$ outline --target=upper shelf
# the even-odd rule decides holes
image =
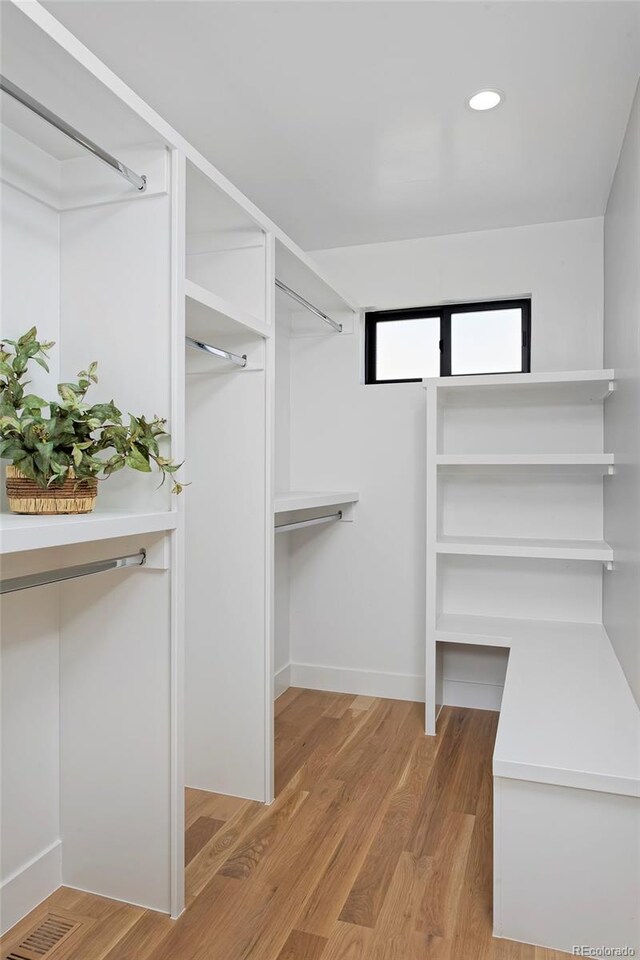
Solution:
[[[341,504],[356,503],[359,499],[359,494],[355,492],[305,492],[291,491],[292,492],[276,493],[274,500],[274,514],[286,513],[298,510],[306,510]]]
[[[98,509],[92,513],[79,515],[31,516],[4,513],[0,515],[0,553],[5,554],[129,536],[171,530],[177,526],[178,516],[177,511],[131,512]]]
[[[267,338],[272,334],[269,326],[240,307],[230,303],[191,280],[185,279],[185,286],[187,331],[202,336],[234,336],[247,333]]]
[[[450,405],[456,404],[463,405],[479,402],[501,404],[534,403],[574,403],[604,400],[614,389],[615,370],[611,369],[600,370],[464,376],[428,378],[423,380],[424,387],[437,386],[439,399],[442,403]]]

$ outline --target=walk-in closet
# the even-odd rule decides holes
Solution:
[[[1,631],[0,960],[559,960],[564,956],[633,956],[640,951],[640,387],[640,92],[640,2],[474,2],[155,0],[1,0],[1,38],[0,621]]]

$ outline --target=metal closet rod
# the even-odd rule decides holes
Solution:
[[[342,324],[334,320],[328,316],[322,311],[278,279],[276,277],[275,285],[281,290],[293,299],[332,327],[337,332],[341,333],[343,329]]]
[[[0,581],[0,594],[14,592],[49,584],[83,577],[115,569],[144,565],[146,561],[146,550],[141,550],[136,554],[91,562],[50,571],[13,578]]]
[[[65,135],[88,151],[127,180],[140,191],[144,191],[147,183],[146,177],[137,174],[120,161],[69,124],[4,76],[0,74],[0,89],[9,95],[63,133]]]
[[[187,344],[191,347],[228,360],[237,365],[243,368],[247,366],[247,355],[241,356],[217,347],[211,345],[205,342],[186,336]]]
[[[322,524],[342,519],[343,511],[338,511],[337,513],[323,516],[316,518],[291,522],[275,526],[275,532],[284,532],[299,529],[305,527]]]

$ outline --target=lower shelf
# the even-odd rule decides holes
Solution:
[[[436,543],[436,552],[442,554],[513,557],[520,558],[556,559],[598,561],[608,563],[613,562],[613,551],[610,545],[601,540],[564,540],[525,538],[473,537],[447,536],[441,535]]]
[[[474,616],[461,614],[443,613],[438,617],[435,633],[435,640],[443,642],[487,646],[512,647],[537,637],[542,633],[558,641],[579,637],[598,639],[602,637],[603,629],[600,623],[569,622],[517,619],[497,617]]]

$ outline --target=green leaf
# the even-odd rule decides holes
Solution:
[[[34,462],[38,469],[44,474],[48,474],[50,469],[50,458],[53,451],[53,442],[48,442],[46,443],[38,443],[36,446],[36,452],[34,456]]]
[[[151,472],[151,467],[147,459],[137,447],[132,446],[126,458],[126,462],[130,467],[141,472]]]
[[[26,454],[13,462],[25,476],[30,479],[35,480],[37,479],[34,464],[33,457],[25,453]]]
[[[39,410],[48,405],[48,402],[34,394],[29,394],[22,398],[22,405],[25,410]]]
[[[14,417],[10,416],[2,416],[0,419],[0,431],[13,430],[21,434],[21,425],[18,419]]]
[[[37,356],[33,358],[41,367],[45,369],[45,371],[50,372],[50,369],[46,361],[41,357]]]
[[[24,346],[36,338],[37,334],[37,329],[34,325],[24,334],[20,337],[17,343],[18,346]]]
[[[68,403],[76,403],[78,394],[78,392],[74,385],[67,383],[58,384],[58,393],[62,400]]]

